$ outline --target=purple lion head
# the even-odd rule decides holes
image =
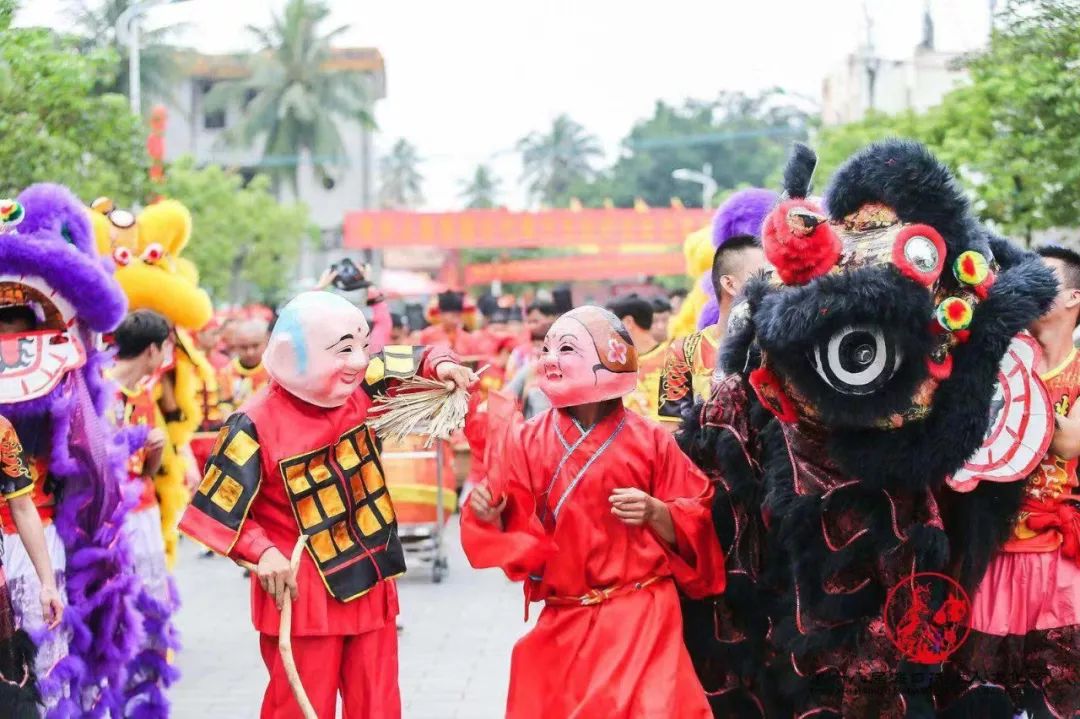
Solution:
[[[719,248],[733,237],[744,236],[760,237],[762,223],[779,198],[775,192],[759,188],[748,188],[734,193],[723,203],[714,216],[712,224],[712,243],[714,248]],[[720,310],[710,276],[707,274],[699,280],[708,298],[698,319],[698,328],[702,329],[720,321]]]
[[[51,402],[66,374],[96,360],[95,334],[112,331],[123,318],[127,302],[118,284],[97,256],[90,221],[82,204],[66,187],[44,183],[28,187],[16,200],[22,218],[0,229],[0,411],[10,416],[41,413]]]

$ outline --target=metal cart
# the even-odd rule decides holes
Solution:
[[[447,460],[452,460],[445,441],[436,441],[432,448],[424,449],[425,436],[413,435],[401,444],[385,444],[381,456],[388,489],[397,515],[399,536],[408,558],[431,567],[433,582],[440,583],[449,569],[444,542],[445,525],[456,501],[456,494],[447,492],[443,482],[448,478],[453,478],[452,468],[448,475]],[[422,478],[433,478],[434,488]]]

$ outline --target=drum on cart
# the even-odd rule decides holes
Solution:
[[[436,441],[431,448],[425,448],[426,436],[411,435],[399,442],[384,441],[381,456],[386,484],[393,502],[401,542],[408,556],[412,559],[431,566],[433,582],[441,582],[448,569],[444,541],[444,529],[449,517],[456,509],[457,499],[455,484],[453,455],[445,441]]]

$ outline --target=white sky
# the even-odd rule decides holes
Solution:
[[[330,0],[333,24],[351,25],[340,44],[379,47],[386,61],[388,97],[377,105],[380,150],[402,136],[414,143],[423,157],[427,209],[457,208],[461,182],[479,162],[490,162],[504,182],[501,200],[513,206],[523,203],[518,157],[511,151],[519,137],[546,127],[555,116],[565,111],[601,139],[611,159],[634,121],[650,114],[655,99],[709,98],[724,90],[752,91],[777,85],[818,100],[823,76],[865,38],[864,3],[874,18],[874,38],[881,56],[907,57],[920,38],[924,0],[454,0]],[[179,20],[192,25],[182,42],[207,53],[248,49],[245,24],[264,24],[285,0],[193,0],[150,10],[148,25]],[[987,36],[990,0],[932,0],[938,49],[964,50],[979,46]],[[24,0],[17,23],[67,29],[67,0]]]

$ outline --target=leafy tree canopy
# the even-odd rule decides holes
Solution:
[[[499,194],[501,183],[498,178],[492,172],[489,166],[482,164],[476,167],[471,177],[461,183],[461,190],[460,197],[464,202],[465,209],[492,209],[499,205],[497,199]]]
[[[423,177],[418,168],[422,161],[415,146],[403,138],[399,138],[392,147],[389,153],[379,160],[379,206],[385,209],[404,209],[415,208],[424,202],[422,189]]]
[[[200,282],[212,295],[216,303],[241,303],[258,301],[273,305],[283,299],[292,278],[290,268],[295,266],[303,236],[312,234],[306,206],[295,203],[279,203],[272,192],[269,178],[259,174],[245,186],[240,175],[217,166],[197,168],[191,158],[182,158],[168,168],[164,182],[158,190],[162,196],[178,200],[188,207],[193,217],[193,235],[184,255],[197,264],[201,274]]]
[[[1080,226],[1080,83],[1076,82],[1080,63],[1080,4],[1074,0],[1028,0],[1009,4],[1000,16],[988,48],[968,61],[971,83],[947,94],[940,105],[923,114],[871,115],[861,122],[825,129],[816,143],[826,177],[842,159],[866,143],[889,136],[908,136],[926,143],[973,192],[977,212],[1007,232],[1030,237],[1032,230]]]
[[[609,198],[618,207],[630,207],[639,196],[650,206],[667,206],[675,197],[686,206],[700,207],[703,202],[701,185],[673,179],[672,171],[683,168],[701,171],[707,163],[720,191],[751,185],[767,185],[782,165],[791,141],[805,138],[811,118],[780,91],[771,90],[754,96],[737,93],[724,93],[714,101],[688,99],[680,107],[657,100],[652,116],[636,123],[622,143],[622,155],[596,182],[577,184],[570,192],[588,205],[597,206]]]
[[[137,117],[130,113],[127,100],[119,94],[95,94],[95,88],[109,84],[117,64],[115,53],[106,47],[79,54],[76,41],[41,28],[14,28],[10,26],[15,8],[14,0],[0,0],[0,167],[5,168],[0,180],[0,196],[11,196],[33,182],[48,181],[63,183],[87,201],[104,194],[126,203],[140,198],[148,161],[144,147],[145,135]]]

